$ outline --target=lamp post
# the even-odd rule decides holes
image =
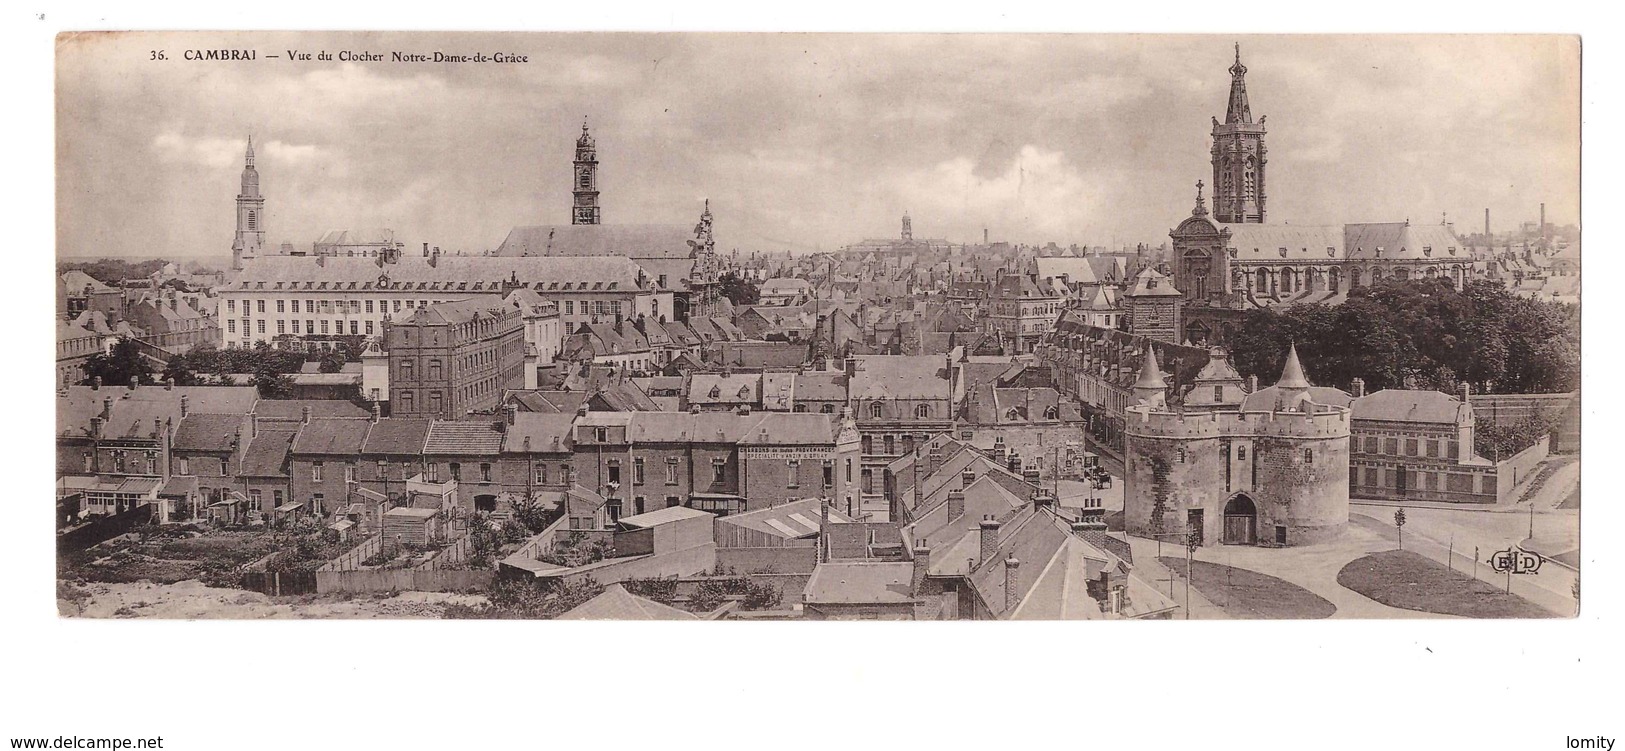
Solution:
[[[1200,542],[1200,534],[1198,530],[1193,528],[1188,531],[1186,535],[1185,545],[1187,552],[1187,561],[1185,581],[1185,619],[1190,620],[1190,594],[1192,561],[1194,552]]]

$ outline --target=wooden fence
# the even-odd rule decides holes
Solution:
[[[328,570],[324,568],[315,573],[317,591],[322,594],[339,593],[373,593],[399,591],[447,592],[475,590],[489,587],[495,576],[495,571],[406,569],[370,570]]]

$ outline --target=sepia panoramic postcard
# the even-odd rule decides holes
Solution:
[[[79,618],[377,618],[709,620],[962,620],[1574,618],[1580,605],[1580,41],[1572,36],[1328,36],[91,32],[56,37],[56,589],[59,614]]]

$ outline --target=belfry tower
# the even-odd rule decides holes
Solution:
[[[599,225],[601,216],[598,201],[597,167],[595,142],[584,119],[581,135],[576,142],[574,169],[572,225]]]
[[[1264,117],[1255,123],[1251,115],[1244,78],[1248,69],[1241,63],[1238,43],[1235,62],[1229,70],[1232,78],[1226,117],[1223,124],[1213,117],[1212,147],[1214,219],[1221,223],[1264,223],[1266,214],[1265,169],[1266,157]]]
[[[255,156],[250,136],[247,146],[244,167],[241,177],[241,187],[236,199],[236,231],[232,249],[234,271],[243,269],[246,261],[258,257],[264,248],[265,236],[263,222],[264,199],[259,190],[259,178],[255,165]]]
[[[906,243],[912,241],[912,229],[911,218],[906,210],[902,218],[901,240]]]

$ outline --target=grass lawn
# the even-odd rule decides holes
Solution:
[[[1580,509],[1580,490],[1577,486],[1574,491],[1557,506],[1558,509]]]
[[[1502,589],[1409,551],[1396,550],[1376,553],[1351,561],[1339,571],[1337,578],[1339,584],[1382,604],[1401,609],[1474,618],[1552,618],[1556,615],[1519,596],[1506,593]]]
[[[1252,571],[1203,561],[1192,561],[1191,566],[1191,585],[1199,593],[1232,617],[1243,619],[1327,619],[1337,611],[1334,604],[1303,588],[1278,578]],[[1186,561],[1183,557],[1163,556],[1157,560],[1171,571],[1182,584],[1186,569]]]

